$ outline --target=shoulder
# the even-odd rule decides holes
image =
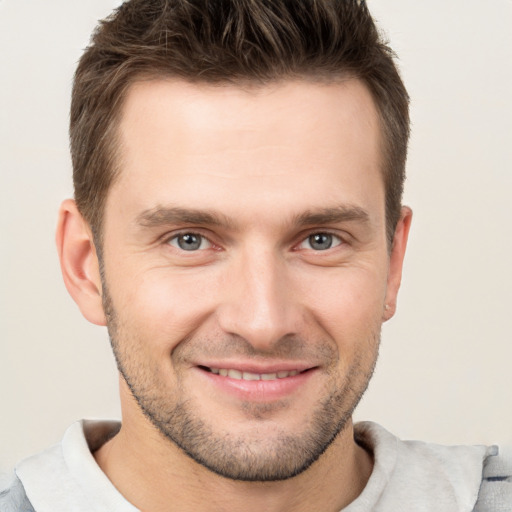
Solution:
[[[0,478],[0,510],[3,512],[35,512],[26,495],[24,487],[18,477],[13,472],[10,476]]]
[[[498,449],[495,454],[491,455],[484,461],[482,481],[477,502],[473,512],[507,512],[512,510],[512,446]]]
[[[396,510],[399,503],[400,510],[418,510],[442,512],[467,512],[473,510],[481,486],[484,463],[490,455],[496,454],[496,449],[483,446],[467,446],[461,445],[447,446],[413,440],[401,440],[377,424],[366,422],[355,426],[356,440],[374,454],[374,471],[367,485],[370,485],[380,473],[379,510]]]

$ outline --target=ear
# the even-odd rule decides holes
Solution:
[[[64,201],[60,207],[56,235],[56,241],[64,283],[68,291],[80,309],[85,318],[96,325],[106,325],[106,319],[103,311],[99,263],[91,231],[87,223],[82,216],[73,200],[69,199]]]
[[[412,219],[412,210],[408,207],[402,207],[400,217],[396,227],[391,250],[387,284],[387,288],[385,304],[385,309],[383,313],[383,321],[387,321],[395,314],[397,301],[397,296],[401,281],[403,264],[405,254],[409,231]]]

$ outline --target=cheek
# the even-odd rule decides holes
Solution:
[[[308,309],[314,316],[317,323],[332,337],[340,344],[348,345],[355,344],[375,333],[380,327],[386,290],[385,270],[380,272],[369,266],[365,268],[352,268],[338,269],[330,275],[321,280],[318,276],[307,285],[308,292]]]
[[[153,346],[157,346],[164,352],[169,353],[182,339],[191,334],[211,313],[214,309],[215,298],[212,292],[218,285],[214,276],[207,277],[207,273],[197,272],[172,272],[167,269],[154,269],[134,277],[123,286],[111,292],[114,304],[120,316],[120,323],[126,333],[131,332],[137,332],[145,341]]]

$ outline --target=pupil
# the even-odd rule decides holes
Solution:
[[[190,251],[199,249],[201,243],[201,239],[199,236],[192,234],[183,234],[178,239],[178,244],[181,249]]]
[[[332,235],[322,233],[310,236],[309,240],[312,248],[318,250],[324,250],[329,249],[332,245]]]

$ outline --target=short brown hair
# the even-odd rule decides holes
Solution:
[[[394,63],[394,55],[379,33],[364,1],[358,0],[128,0],[98,25],[75,73],[70,120],[70,132],[75,198],[79,209],[97,237],[101,232],[103,210],[108,191],[118,171],[116,167],[116,130],[123,101],[128,89],[135,81],[146,78],[173,77],[193,82],[218,83],[234,83],[249,82],[264,84],[275,80],[305,78],[323,81],[333,81],[347,76],[359,79],[365,83],[374,98],[380,118],[383,136],[383,172],[386,195],[387,234],[391,241],[400,214],[409,132],[408,95]]]

